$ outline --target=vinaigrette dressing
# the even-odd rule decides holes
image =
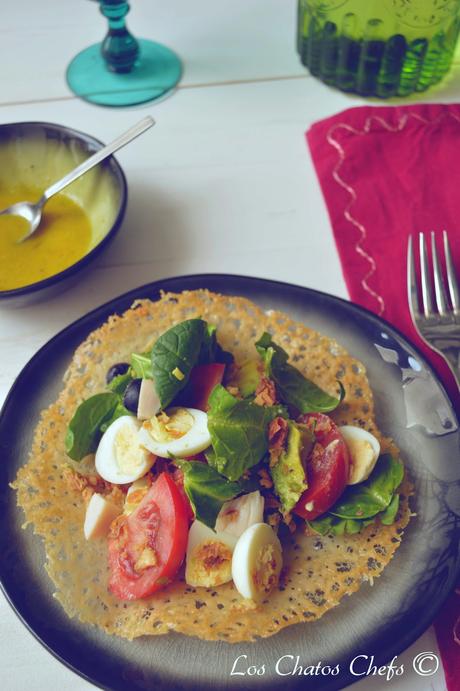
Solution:
[[[79,260],[89,251],[92,234],[92,227],[87,214],[78,204],[64,194],[57,194],[48,201],[44,208],[40,226],[31,237],[21,243],[16,242],[26,233],[27,223],[23,218],[12,216],[0,216],[0,290],[9,290],[25,286],[47,278],[67,268]],[[40,199],[41,189],[28,186],[18,186],[8,189],[0,186],[0,210],[20,201],[34,201]]]

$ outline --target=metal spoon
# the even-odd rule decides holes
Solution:
[[[0,215],[13,215],[22,217],[27,221],[28,225],[27,231],[17,242],[22,242],[33,234],[40,224],[42,216],[42,210],[47,201],[53,196],[112,154],[130,142],[155,124],[154,118],[148,116],[142,120],[104,147],[91,156],[62,178],[46,189],[40,199],[35,203],[25,201],[16,203],[5,209],[0,211]]]

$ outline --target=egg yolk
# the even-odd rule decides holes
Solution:
[[[121,473],[128,474],[136,471],[142,464],[145,459],[146,451],[141,451],[137,439],[137,431],[128,425],[124,425],[117,433],[115,437],[115,454],[118,467]]]
[[[186,409],[182,408],[171,409],[168,413],[163,412],[150,420],[150,434],[155,440],[161,443],[166,443],[182,437],[190,431],[194,424],[194,418]]]
[[[20,217],[8,215],[0,216],[0,290],[9,290],[25,286],[40,281],[64,270],[82,258],[89,250],[92,232],[90,220],[84,210],[75,202],[64,194],[57,194],[48,201],[43,209],[42,220],[39,227],[31,237],[22,242],[17,242],[27,231],[27,222]],[[29,187],[17,187],[7,190],[0,187],[0,211],[19,201],[37,201],[42,194],[42,190]]]

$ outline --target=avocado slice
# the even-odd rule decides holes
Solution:
[[[244,399],[254,394],[263,374],[263,367],[260,359],[251,359],[243,362],[239,367],[235,375],[234,380],[235,385],[238,386],[240,392]]]
[[[282,513],[287,513],[293,509],[302,494],[308,486],[304,464],[313,447],[314,439],[313,433],[304,425],[289,420],[288,425],[289,429],[286,451],[282,452],[274,466],[270,468],[275,491],[281,502]]]

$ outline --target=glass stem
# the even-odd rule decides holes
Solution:
[[[124,0],[100,0],[100,11],[108,20],[109,28],[108,32],[101,45],[101,52],[107,66],[110,71],[120,73],[130,72],[134,66],[139,53],[139,45],[137,41],[128,30],[124,19],[129,10],[129,4]]]

